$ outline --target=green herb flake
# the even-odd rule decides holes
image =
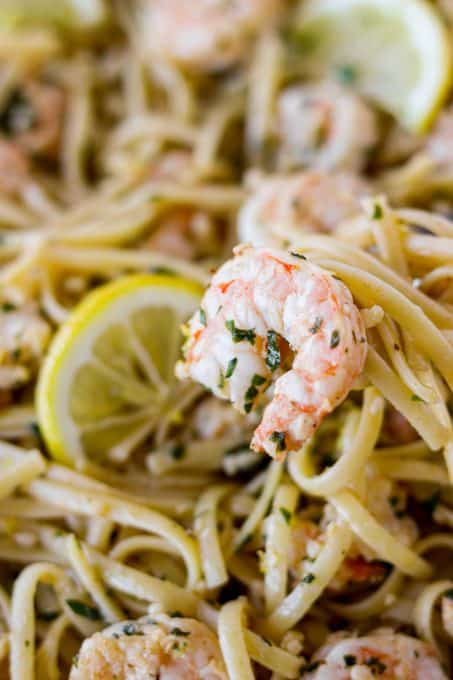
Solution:
[[[217,385],[219,389],[223,389],[225,385],[225,377],[222,371],[220,369],[219,374],[219,376],[218,385]]]
[[[259,386],[263,385],[266,381],[266,378],[258,374],[254,374],[253,378],[252,379],[252,385],[255,386]]]
[[[286,437],[284,432],[274,431],[270,436],[270,441],[271,441],[276,444],[276,450],[281,452],[285,450],[286,448]]]
[[[330,341],[330,348],[333,349],[337,347],[339,345],[340,341],[340,334],[339,332],[336,328],[332,333]]]
[[[411,397],[411,401],[417,402],[421,402],[424,403],[424,400],[417,395],[416,394],[412,394]]]
[[[300,259],[307,260],[306,256],[305,256],[302,254],[292,250],[290,254],[295,257]],[[300,207],[299,203],[297,207]]]
[[[373,674],[383,674],[386,670],[386,665],[379,660],[378,657],[371,657],[366,661],[364,662],[367,666],[371,668]]]
[[[42,621],[49,622],[53,621],[54,620],[58,617],[59,613],[57,611],[53,611],[49,610],[50,611],[38,611],[37,614],[37,618]]]
[[[393,496],[389,498],[389,503],[392,508],[394,508],[398,505],[399,501],[399,498],[395,496]]]
[[[247,402],[252,401],[255,399],[258,394],[258,391],[256,387],[252,384],[247,390],[245,394],[245,399]]]
[[[75,614],[82,617],[86,618],[92,621],[101,621],[103,618],[101,613],[97,607],[91,606],[82,601],[74,599],[67,599],[66,603]]]
[[[226,328],[230,331],[234,343],[238,343],[242,341],[246,341],[253,345],[255,342],[256,334],[254,329],[240,329],[235,326],[234,320],[227,320],[225,323]]]
[[[273,330],[269,330],[267,333],[267,343],[265,363],[270,370],[273,371],[280,367],[281,363],[281,353],[279,344],[278,340],[279,336],[277,332]]]
[[[171,634],[181,637],[186,637],[190,635],[190,633],[179,628],[180,627],[176,627],[171,630]]]
[[[175,610],[169,613],[170,618],[171,617],[174,618],[178,618],[183,617],[183,613],[182,612],[178,610]]]
[[[453,600],[453,588],[449,589],[444,592],[444,597],[445,597],[450,600]]]
[[[181,460],[185,455],[185,448],[183,444],[175,444],[177,445],[173,446],[170,452],[171,457],[175,460]]]
[[[135,624],[131,622],[130,623],[126,623],[122,628],[122,633],[127,636],[131,636],[135,635],[138,636],[142,636],[144,635],[143,631],[138,630]]]
[[[5,301],[1,306],[1,310],[6,313],[14,311],[17,309],[16,305],[8,301]]]
[[[315,575],[309,572],[301,579],[301,583],[308,584],[312,583],[315,579],[316,578]]]
[[[225,378],[227,379],[231,378],[236,368],[238,361],[237,357],[233,357],[228,363],[227,368],[225,374]]]
[[[318,661],[320,660],[316,661],[305,664],[302,665],[299,672],[302,674],[307,673],[309,673],[315,671],[322,665],[326,663],[325,661]]]
[[[346,667],[352,667],[356,665],[357,664],[357,660],[355,656],[347,654],[348,655],[344,655],[343,659]]]
[[[335,75],[337,80],[341,83],[345,85],[351,85],[355,83],[357,79],[358,75],[357,69],[353,66],[348,64],[338,65],[335,69]]]
[[[281,514],[287,525],[289,525],[291,521],[292,517],[292,512],[288,510],[288,509],[284,507],[280,507],[279,510]]]
[[[383,211],[381,205],[379,204],[375,204],[374,207],[372,217],[373,220],[379,220],[381,219],[383,215]]]
[[[323,318],[319,316],[317,316],[314,321],[313,325],[309,328],[309,333],[312,334],[316,334],[320,329],[323,323]]]
[[[204,326],[206,327],[207,326],[207,322],[205,310],[201,308],[200,307],[199,313],[200,323]]]

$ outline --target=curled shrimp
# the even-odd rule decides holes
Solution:
[[[325,172],[309,171],[289,176],[271,177],[266,179],[252,178],[251,194],[240,211],[238,223],[239,238],[245,242],[250,242],[256,245],[280,245],[284,238],[278,236],[278,230],[281,225],[286,231],[303,232],[332,232],[341,221],[352,217],[360,212],[360,198],[368,193],[368,188],[365,182],[351,173],[330,174]]]
[[[302,675],[300,680],[372,680],[377,677],[381,680],[447,680],[435,651],[431,646],[409,636],[395,633],[389,628],[375,631],[364,637],[350,637],[343,633],[333,635],[316,654]]]
[[[217,396],[230,400],[241,412],[250,412],[258,403],[263,392],[275,381],[273,398],[267,406],[252,439],[252,448],[277,457],[297,448],[315,432],[325,416],[343,401],[363,367],[367,350],[364,324],[347,287],[326,271],[299,256],[278,250],[241,245],[234,249],[234,256],[218,270],[204,296],[200,311],[194,314],[188,325],[188,337],[185,347],[185,362],[177,365],[177,375],[182,378],[190,377],[211,389]]]
[[[152,617],[144,617],[138,620],[115,624],[85,640],[73,664],[69,680],[127,680],[143,678],[166,680],[228,680],[217,637],[205,625],[193,619],[174,617],[159,614]]]
[[[282,0],[243,0],[239,2],[228,0],[145,0],[144,7],[143,35],[146,47],[151,46],[154,51],[183,66],[202,71],[219,70],[229,67],[242,59],[247,52],[252,39],[274,21],[283,5]]]
[[[376,145],[378,139],[375,115],[368,105],[352,90],[331,82],[325,82],[320,84],[291,86],[282,92],[278,101],[278,129],[281,142],[280,164],[286,168],[308,167],[321,170],[345,170],[358,172],[365,166],[371,149]]]

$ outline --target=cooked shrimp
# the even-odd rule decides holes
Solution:
[[[239,237],[244,242],[249,242],[255,245],[280,245],[283,239],[277,235],[279,226],[295,232],[332,232],[342,220],[352,217],[360,212],[360,198],[368,193],[367,184],[355,175],[346,173],[331,174],[311,171],[299,173],[292,176],[273,177],[252,182],[252,193],[241,209],[238,222]]]
[[[292,86],[283,91],[278,100],[279,123],[278,128],[281,144],[281,165],[286,168],[308,167],[323,170],[346,170],[358,172],[365,166],[369,152],[376,144],[378,139],[376,122],[374,113],[360,97],[351,90],[331,82],[326,82],[321,84]]]
[[[234,256],[217,271],[203,299],[201,311],[194,315],[188,325],[189,335],[185,348],[185,363],[178,363],[177,372],[180,378],[191,377],[209,388],[219,397],[230,400],[240,411],[249,412],[257,405],[260,396],[277,376],[274,394],[252,439],[252,449],[266,451],[273,456],[279,456],[298,447],[315,432],[325,416],[338,406],[347,395],[364,364],[367,348],[364,326],[359,312],[347,287],[326,271],[300,257],[280,250],[260,249],[242,245],[235,249]],[[295,353],[292,367],[284,373],[285,365],[290,359],[291,352]]]
[[[366,470],[367,486],[366,506],[379,523],[402,543],[408,546],[412,545],[418,538],[417,524],[406,514],[407,494],[401,484],[379,475],[370,468]],[[326,504],[321,522],[317,523],[306,517],[297,514],[292,521],[292,538],[289,559],[289,566],[292,577],[298,582],[310,568],[310,561],[317,557],[325,542],[326,527],[336,518],[336,512],[332,505]],[[387,570],[374,551],[361,541],[355,540],[339,570],[329,585],[329,590],[337,592],[363,585],[369,586],[380,582],[387,574]]]
[[[421,641],[403,634],[397,634],[388,629],[375,631],[364,637],[346,637],[347,634],[334,634],[315,655],[300,680],[373,680],[377,677],[381,680],[447,680],[440,663],[433,648]]]
[[[220,70],[235,64],[245,56],[253,39],[257,34],[275,21],[284,3],[280,0],[193,0],[145,0],[143,31],[145,46],[183,66],[204,71]]]
[[[160,614],[155,616],[113,625],[85,640],[71,670],[70,680],[146,680],[228,680],[217,638],[205,625],[193,619],[173,617]]]

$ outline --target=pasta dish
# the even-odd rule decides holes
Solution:
[[[453,70],[453,1],[437,0],[1,0],[0,17],[0,680],[446,680],[453,677],[453,111],[449,102]]]

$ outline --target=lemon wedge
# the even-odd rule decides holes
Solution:
[[[394,115],[401,124],[412,131],[421,132],[426,129],[447,95],[451,79],[452,65],[451,38],[434,6],[423,0],[309,0],[302,3],[297,13],[293,35],[304,74],[314,78],[336,76],[376,102],[381,108]]]
[[[36,394],[37,412],[42,435],[52,456],[63,463],[72,464],[83,456],[96,460],[124,460],[133,449],[156,430],[175,407],[187,386],[178,383],[174,375],[174,364],[178,358],[182,341],[181,326],[198,306],[202,290],[199,284],[172,275],[145,274],[127,276],[94,290],[76,308],[54,338],[39,377]]]

